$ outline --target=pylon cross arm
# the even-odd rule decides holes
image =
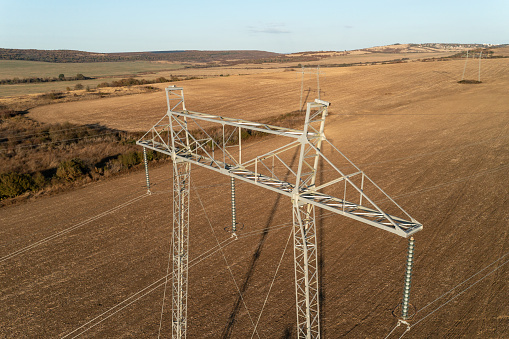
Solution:
[[[321,151],[322,146],[321,142],[328,143],[323,136],[323,123],[318,117],[326,114],[328,103],[319,99],[309,104],[310,110],[316,110],[308,115],[304,131],[242,120],[189,111],[167,112],[167,120],[162,119],[152,128],[153,132],[145,134],[136,144],[171,156],[176,160],[188,162],[273,191],[291,197],[297,192],[299,204],[310,204],[407,238],[422,229],[422,225],[407,215],[404,211],[403,216],[387,213],[371,201],[361,184],[355,184],[353,179],[360,177],[364,183],[365,173],[355,167],[351,173],[345,174],[338,168]],[[271,151],[258,155],[244,156],[241,161],[241,132],[260,132],[289,138],[290,142]],[[316,181],[316,168],[319,161],[330,164],[330,169],[336,176],[320,182]],[[303,146],[300,172],[287,156],[291,153],[296,152]],[[354,201],[352,197],[343,196],[334,194],[334,189],[339,186],[358,195],[358,201]],[[283,170],[289,174],[286,179],[277,172]],[[238,156],[235,154],[238,148]]]
[[[187,118],[191,120],[203,121],[218,124],[240,128],[255,131],[289,137],[298,138],[303,134],[303,131],[295,129],[282,127],[268,124],[253,122],[241,119],[232,118],[213,115],[190,111],[175,111],[170,113],[175,117]],[[308,133],[308,137],[312,138],[318,136],[314,133]]]

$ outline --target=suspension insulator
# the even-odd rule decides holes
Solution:
[[[235,178],[233,177],[231,177],[231,195],[232,223],[232,233],[235,233],[237,229],[236,228],[236,209],[235,190]]]
[[[408,310],[409,306],[410,292],[412,273],[414,245],[414,239],[412,236],[409,240],[406,266],[405,281],[403,294],[402,311],[402,315],[401,315],[404,320],[408,319]]]
[[[150,194],[151,194],[150,188],[150,184],[148,168],[147,156],[146,151],[146,147],[143,147],[143,154],[145,170],[146,180],[147,193]]]

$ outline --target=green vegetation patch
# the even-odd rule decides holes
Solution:
[[[55,177],[70,182],[76,181],[78,179],[84,176],[89,170],[85,164],[80,158],[75,158],[70,160],[61,162],[57,168]]]
[[[35,182],[30,175],[26,174],[21,174],[13,172],[7,173],[0,173],[0,199],[7,198],[12,198],[22,194],[29,190],[37,190],[37,187],[35,186]]]

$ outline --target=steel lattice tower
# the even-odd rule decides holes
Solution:
[[[324,133],[325,120],[330,103],[317,99],[313,102],[308,103],[303,130],[299,130],[189,111],[185,107],[183,87],[168,87],[166,91],[168,108],[167,114],[138,141],[138,145],[172,156],[174,169],[173,190],[173,234],[172,327],[173,338],[185,338],[187,325],[188,257],[189,229],[189,200],[191,163],[232,177],[232,207],[234,207],[234,178],[288,196],[292,201],[297,330],[299,338],[320,338],[320,318],[318,256],[315,208],[318,207],[407,238],[422,229],[422,225],[414,219],[386,194],[364,173],[327,140]],[[279,148],[243,161],[247,157],[242,154],[242,129],[251,132],[259,132],[293,140]],[[288,154],[297,149],[299,156],[296,168],[288,158]],[[327,172],[329,177],[318,182],[317,175],[319,171]],[[323,146],[328,146],[334,157],[330,159],[324,155]],[[201,125],[218,127],[223,133],[211,135],[219,129],[208,129]],[[232,232],[235,232],[235,212],[232,208]],[[230,150],[238,147],[238,155]],[[291,173],[289,178],[280,172]]]
[[[188,281],[188,257],[189,235],[189,213],[190,181],[191,165],[179,159],[174,160],[173,199],[173,220],[172,247],[173,259],[172,294],[172,332],[174,338],[186,338],[187,320],[187,303]]]

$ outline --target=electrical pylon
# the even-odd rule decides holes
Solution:
[[[288,128],[189,111],[185,107],[183,88],[171,86],[166,89],[168,108],[166,115],[143,136],[136,144],[171,156],[174,166],[173,264],[174,268],[172,311],[173,338],[186,338],[187,317],[189,201],[190,165],[194,164],[284,195],[292,200],[297,329],[298,338],[320,338],[320,319],[317,235],[315,215],[315,208],[319,207],[338,214],[407,238],[422,229],[422,225],[414,219],[383,191],[362,171],[347,158],[326,138],[324,133],[325,121],[330,103],[319,99],[308,103],[303,130]],[[249,133],[264,133],[280,138],[291,139],[289,143],[263,154],[258,154],[252,150],[250,154],[242,153],[242,128]],[[296,149],[299,155],[297,164],[293,164],[292,155]],[[325,173],[321,181],[317,180],[317,172]],[[230,148],[238,148],[238,154],[233,153]],[[332,153],[332,157],[325,156],[326,151]]]
[[[317,79],[317,98],[320,99],[320,74],[326,74],[320,71],[320,66],[318,65],[315,70],[310,70],[312,69],[305,70],[305,68],[303,64],[300,72],[302,76],[301,79],[301,87],[300,96],[299,109],[297,110],[302,111],[303,109],[303,103],[304,83],[304,75],[307,74],[311,74],[316,75]]]

